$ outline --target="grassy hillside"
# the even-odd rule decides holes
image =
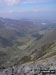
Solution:
[[[47,50],[48,52],[49,50],[50,45],[51,47],[50,43],[51,43],[55,42],[56,38],[56,30],[53,30],[55,28],[55,24],[52,30],[52,28],[53,24],[52,23],[51,27],[48,25],[45,26],[41,25],[41,22],[39,23],[34,24],[32,21],[20,20],[5,19],[1,18],[3,19],[0,19],[0,66],[2,66],[2,65],[7,67],[11,65],[13,65],[19,62],[20,60],[20,63],[24,63],[27,62],[32,61],[41,57],[45,55]],[[54,54],[53,52],[52,56]],[[49,26],[49,30],[48,28]]]
[[[35,35],[33,34],[38,33],[38,28],[34,27],[33,22],[21,20],[16,20],[8,19],[0,18],[0,66],[5,65],[6,66],[15,65],[13,64],[17,63],[17,61],[25,55],[27,54],[27,49],[24,53],[24,49],[25,49],[37,38],[31,35]],[[42,36],[39,34],[38,34],[38,35]]]
[[[56,29],[51,31],[47,33],[45,33],[47,34],[40,39],[39,40],[35,39],[30,45],[31,46],[29,46],[24,50],[27,51],[29,55],[27,56],[30,56],[31,60],[31,61],[39,59],[48,58],[52,56],[56,55]],[[34,35],[34,37],[35,37],[35,36]],[[30,59],[29,58],[29,60],[30,60]],[[27,62],[27,61],[26,60],[26,62]]]
[[[18,60],[18,64],[26,63],[34,61],[33,62],[40,60],[41,60],[52,57],[56,55],[56,43],[54,42],[52,42],[48,44],[42,46],[38,49],[33,50],[29,55],[25,55],[19,62]]]
[[[28,51],[34,50],[40,48],[42,46],[47,44],[47,45],[52,42],[55,42],[56,40],[56,29],[51,31],[50,31],[45,34],[45,36],[44,36],[39,40],[36,39],[34,42],[35,43],[32,43],[28,49]]]

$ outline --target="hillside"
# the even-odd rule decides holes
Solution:
[[[52,22],[42,23],[41,21],[39,22],[33,23],[35,22],[24,20],[17,20],[2,18],[0,18],[0,67],[4,66],[6,67],[17,64],[21,64],[27,62],[33,61],[45,55],[45,53],[46,49],[50,49],[48,48],[53,44],[55,44],[56,37],[56,33],[55,24]],[[45,24],[47,25],[42,25]]]
[[[56,29],[54,30],[53,30],[47,33],[40,41],[41,45],[43,42],[43,44],[51,42],[55,41],[54,42],[56,41]]]
[[[39,30],[36,26],[35,28],[33,22],[25,20],[17,20],[2,18],[0,18],[0,66],[3,66],[1,65],[6,64],[6,67],[8,62],[8,66],[12,64],[12,65],[16,63],[17,63],[17,61],[25,55],[27,54],[27,51],[24,51],[25,48],[29,46],[29,44],[30,44],[37,38],[31,35],[34,35],[36,33],[40,36],[42,36],[38,33],[39,31]]]
[[[26,48],[29,55],[31,59],[31,61],[34,60],[45,58],[50,58],[48,57],[55,56],[56,54],[56,29],[54,30],[53,30],[49,32],[39,40],[35,40],[33,44],[32,44],[27,48]]]
[[[29,75],[43,75],[42,71],[40,70],[45,70],[44,74],[45,74],[47,70],[48,74],[50,74],[49,70],[50,71],[52,71],[52,74],[55,75],[56,73],[56,44],[54,43],[53,43],[50,45],[49,46],[46,51],[46,47],[45,50],[46,52],[47,50],[47,54],[43,55],[43,57],[41,56],[37,61],[37,59],[33,61],[30,60],[30,61],[24,63],[19,65],[19,64],[9,67],[5,69],[3,68],[2,72],[1,70],[0,73],[2,75],[6,75],[8,72],[8,74],[12,74],[12,73],[16,75],[26,75],[24,74]],[[28,56],[27,61],[29,58]],[[12,71],[13,68],[14,71]],[[25,60],[25,59],[24,58],[24,60]]]
[[[18,61],[18,64],[22,64],[22,63],[30,62],[31,61],[41,60],[52,57],[56,55],[56,38],[55,38],[55,35],[56,35],[56,29],[51,31],[48,33],[39,40],[38,41],[36,40],[36,41],[34,41],[34,43],[33,43],[28,47],[25,50],[26,53],[28,53],[28,55],[26,55],[22,59],[20,59],[20,61]],[[44,40],[43,39],[44,39]],[[48,40],[47,39],[48,39]],[[50,40],[49,39],[50,39]],[[49,40],[49,41],[48,41]]]
[[[31,46],[27,49],[30,51],[37,48],[37,49],[44,45],[51,43],[56,41],[56,29],[49,31],[39,40],[36,39],[34,42],[34,44],[30,45]]]

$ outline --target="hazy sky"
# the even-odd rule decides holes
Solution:
[[[17,18],[49,18],[56,19],[56,0],[0,0],[0,16],[3,17]]]

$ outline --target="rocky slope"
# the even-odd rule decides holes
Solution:
[[[41,60],[40,59],[36,61],[27,63],[21,65],[10,67],[6,69],[5,69],[2,71],[0,71],[0,75],[42,75],[43,74],[39,71],[42,70],[55,70],[56,72],[56,54],[55,56]],[[54,75],[56,75],[55,73]],[[13,73],[14,74],[12,74],[12,73]],[[48,73],[48,75],[49,75],[49,74]]]

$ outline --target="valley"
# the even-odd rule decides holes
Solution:
[[[41,21],[37,23],[38,22],[34,23],[33,22],[33,21],[22,20],[8,19],[4,18],[0,18],[0,68],[4,66],[6,68],[10,66],[12,66],[16,64],[19,64],[17,65],[32,61],[35,61],[39,59],[43,59],[48,57],[49,58],[50,56],[54,56],[56,53],[55,49],[51,47],[53,46],[54,48],[56,41],[56,24],[52,22],[45,22],[47,23],[43,22],[43,24]],[[49,50],[50,49],[52,50]]]

